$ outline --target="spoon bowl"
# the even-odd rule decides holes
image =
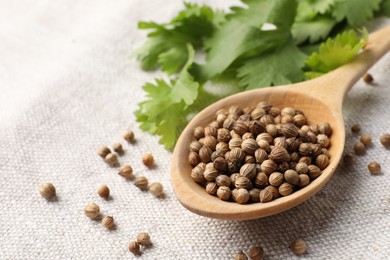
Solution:
[[[366,71],[390,49],[390,25],[370,35],[365,50],[349,63],[319,78],[295,84],[251,90],[230,96],[219,101],[206,108],[194,117],[184,130],[177,142],[173,155],[171,169],[171,181],[176,195],[179,201],[184,207],[197,214],[218,219],[237,220],[257,219],[279,213],[298,205],[312,196],[322,188],[329,180],[335,171],[343,153],[345,138],[345,129],[342,114],[342,105],[344,97],[347,92]],[[278,198],[270,202],[264,203],[241,204],[221,200],[217,197],[209,195],[204,188],[193,181],[191,177],[192,168],[188,161],[190,143],[194,140],[192,131],[198,126],[206,126],[214,120],[217,111],[234,105],[244,108],[254,108],[262,100],[277,108],[292,107],[303,112],[310,123],[328,122],[332,126],[331,144],[329,148],[330,164],[323,170],[321,175],[307,186],[287,196]]]

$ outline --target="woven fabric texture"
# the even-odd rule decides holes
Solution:
[[[96,0],[66,1],[0,0],[0,240],[0,259],[232,259],[239,249],[247,251],[251,245],[261,245],[265,250],[265,259],[385,259],[390,255],[390,152],[379,143],[379,136],[390,130],[390,55],[386,56],[370,70],[375,79],[375,84],[369,86],[360,80],[345,98],[344,113],[347,132],[346,151],[351,153],[353,143],[359,138],[348,130],[352,124],[361,123],[363,133],[371,133],[374,143],[351,169],[340,165],[327,186],[313,197],[299,206],[278,215],[250,221],[223,221],[202,217],[185,210],[176,199],[170,184],[169,177],[171,154],[158,144],[158,138],[140,131],[133,114],[144,95],[141,86],[159,75],[159,72],[149,73],[141,71],[138,62],[129,55],[146,40],[146,34],[135,28],[139,20],[169,21],[183,6],[181,1],[152,0],[110,1]],[[131,183],[118,176],[117,169],[108,167],[94,151],[101,145],[110,145],[119,141],[124,144],[126,153],[118,159],[131,164],[136,175],[144,175],[151,181],[162,182],[166,196],[159,200],[147,192],[142,192]],[[103,215],[113,215],[117,224],[111,232],[103,228],[99,221],[92,221],[84,215],[83,208],[90,202],[99,203]],[[141,257],[135,257],[128,251],[127,245],[141,231],[148,231],[154,244],[143,251]],[[39,195],[38,188],[41,182],[53,182],[58,194],[56,201],[47,201]],[[308,253],[298,258],[289,251],[288,246],[295,238],[303,238],[308,244]],[[141,162],[142,154],[153,151],[157,166],[149,171]],[[96,188],[103,183],[110,187],[112,198],[107,201],[97,197]],[[126,128],[134,129],[137,142],[130,146],[120,138]],[[370,176],[366,164],[375,160],[382,164],[382,175]],[[206,1],[214,7],[226,8],[237,1]],[[389,22],[385,18],[368,24],[371,31]]]

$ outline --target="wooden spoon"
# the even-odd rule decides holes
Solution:
[[[369,35],[368,43],[363,51],[349,63],[325,75],[315,79],[299,83],[283,86],[263,88],[239,93],[223,99],[209,106],[194,117],[182,133],[176,145],[173,155],[171,167],[171,181],[176,195],[181,204],[189,210],[197,214],[218,219],[237,220],[255,219],[279,213],[298,205],[312,196],[317,192],[327,183],[337,167],[342,156],[345,142],[345,128],[342,113],[342,105],[344,97],[350,88],[362,77],[364,73],[390,49],[390,25]],[[329,166],[323,170],[321,175],[307,186],[285,197],[281,197],[267,203],[255,203],[243,205],[233,202],[227,202],[208,194],[205,189],[193,181],[191,177],[191,167],[188,161],[189,149],[190,144],[193,140],[193,130],[198,126],[206,126],[214,120],[215,113],[220,109],[236,105],[242,108],[249,107],[254,108],[260,101],[265,101],[272,105],[281,108],[287,106],[302,110],[310,122],[328,122],[332,126],[333,132],[330,139],[331,143],[329,150],[331,160]]]

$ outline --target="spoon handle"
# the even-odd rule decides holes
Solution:
[[[363,51],[350,62],[322,76],[309,81],[304,82],[304,85],[295,90],[321,99],[328,103],[332,103],[336,107],[341,109],[344,97],[349,90],[367,71],[370,67],[374,64],[390,50],[390,25],[370,34],[366,45]]]

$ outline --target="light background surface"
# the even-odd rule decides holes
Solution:
[[[379,144],[379,135],[390,132],[390,55],[386,56],[370,70],[375,79],[375,85],[371,86],[359,81],[345,98],[344,113],[347,130],[346,151],[351,151],[353,143],[359,138],[348,130],[355,122],[362,125],[362,133],[371,133],[374,144],[353,168],[348,169],[341,165],[325,188],[308,201],[286,212],[262,219],[249,221],[224,221],[205,218],[189,212],[178,203],[170,186],[169,169],[171,154],[158,144],[158,138],[139,131],[133,112],[144,98],[141,86],[161,74],[142,72],[136,60],[130,56],[131,52],[145,41],[145,33],[136,29],[137,20],[167,21],[183,7],[182,2],[157,0],[110,1],[96,0],[67,1],[63,0],[20,1],[0,0],[0,120],[0,259],[135,259],[126,246],[141,231],[150,232],[154,246],[145,250],[139,259],[232,259],[239,249],[248,250],[251,245],[258,244],[263,246],[266,259],[298,259],[287,248],[295,238],[303,238],[308,243],[308,253],[301,259],[386,259],[390,254],[390,151]],[[164,186],[166,195],[164,199],[157,199],[147,192],[141,192],[131,183],[117,175],[117,169],[108,167],[95,153],[97,146],[121,141],[121,133],[128,127],[134,130],[137,140],[135,145],[125,145],[126,153],[120,159],[121,163],[128,162],[133,166],[136,175],[144,175],[152,181],[160,181]],[[97,202],[101,207],[102,213],[114,216],[118,228],[108,232],[98,222],[89,220],[82,212],[88,202]],[[38,194],[39,183],[50,181],[56,185],[58,197],[56,201],[48,202]],[[158,167],[148,171],[139,160],[146,151],[153,151]],[[111,188],[113,198],[106,202],[97,196],[96,189],[103,182]],[[379,176],[370,176],[366,164],[374,160],[381,163],[383,173]],[[238,1],[206,1],[214,7],[225,8]],[[379,19],[367,25],[370,30],[383,26],[389,20]]]

